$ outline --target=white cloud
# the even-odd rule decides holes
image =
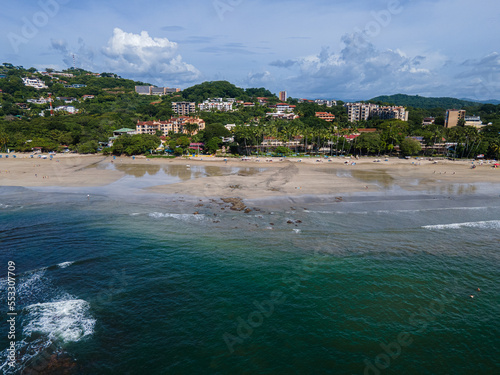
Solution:
[[[158,78],[159,75],[173,83],[188,82],[198,79],[201,75],[200,71],[192,65],[182,61],[182,57],[177,52],[178,44],[170,41],[166,38],[153,38],[145,30],[138,34],[128,33],[118,28],[115,28],[112,36],[103,50],[103,54],[108,58],[108,65],[118,73],[122,74],[128,74],[140,77],[151,77]]]
[[[324,47],[318,54],[284,61],[272,61],[271,66],[295,71],[294,77],[288,78],[286,84],[302,93],[308,93],[312,96],[344,98],[357,98],[364,99],[383,94],[391,94],[399,92],[414,93],[428,92],[431,87],[437,87],[438,83],[434,73],[427,65],[426,57],[422,56],[411,57],[399,49],[391,49],[379,50],[361,33],[345,34],[342,38],[343,47],[338,53],[330,52],[329,47]]]

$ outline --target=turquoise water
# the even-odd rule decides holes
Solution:
[[[471,195],[389,193],[369,196],[345,195],[342,202],[308,197],[267,201],[246,201],[251,213],[232,211],[219,200],[170,197],[134,192],[118,196],[94,189],[91,196],[69,189],[56,191],[0,188],[0,269],[2,296],[7,296],[7,261],[16,262],[16,339],[17,361],[15,370],[8,370],[8,324],[1,324],[0,338],[2,373],[139,374],[496,374],[500,368],[500,252],[500,198],[494,189]],[[7,318],[7,302],[5,297],[0,304],[0,313]]]

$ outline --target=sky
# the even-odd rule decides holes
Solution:
[[[274,0],[106,0],[22,0],[3,2],[0,18],[0,56],[3,61],[26,67],[64,69],[74,66],[96,72],[112,72],[126,78],[142,81],[158,86],[186,88],[203,81],[226,80],[240,87],[264,87],[275,93],[286,91],[291,98],[365,100],[381,95],[404,94],[438,97],[446,96],[479,100],[500,99],[500,2],[496,0]]]

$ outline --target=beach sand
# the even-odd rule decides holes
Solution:
[[[206,157],[166,159],[140,157],[111,157],[91,155],[57,154],[52,159],[32,158],[28,155],[17,154],[15,159],[12,155],[0,158],[0,186],[45,187],[49,186],[76,187],[106,186],[127,175],[139,177],[146,173],[152,175],[161,170],[167,171],[175,169],[177,175],[182,172],[180,182],[166,183],[160,178],[145,190],[160,194],[175,194],[202,197],[238,197],[243,199],[307,195],[335,195],[352,192],[378,192],[397,186],[408,191],[431,191],[442,192],[452,184],[500,183],[500,168],[493,168],[493,162],[473,163],[478,167],[471,169],[472,161],[455,161],[443,159],[408,159],[363,157],[359,159],[335,157],[330,161],[323,158],[264,158],[247,160]],[[204,168],[208,173],[193,173]]]

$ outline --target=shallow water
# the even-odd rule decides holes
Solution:
[[[139,193],[137,187],[151,183],[144,177],[123,177],[138,179],[133,196],[113,195],[113,187],[96,188],[90,199],[70,188],[54,191],[17,188],[0,188],[1,294],[6,295],[6,264],[10,259],[16,262],[18,368],[10,373],[59,366],[74,374],[311,374],[399,373],[418,374],[491,374],[499,370],[500,277],[500,196],[492,187],[479,185],[476,193],[451,191],[413,194],[394,188],[378,195],[345,194],[340,202],[330,197],[301,197],[245,201],[251,212],[232,211],[223,201]],[[3,324],[0,331],[1,369],[6,373],[7,326]],[[0,311],[6,317],[7,305],[3,301]],[[167,178],[160,169],[154,176]],[[194,170],[189,173],[220,173]],[[50,355],[55,352],[59,361]]]

